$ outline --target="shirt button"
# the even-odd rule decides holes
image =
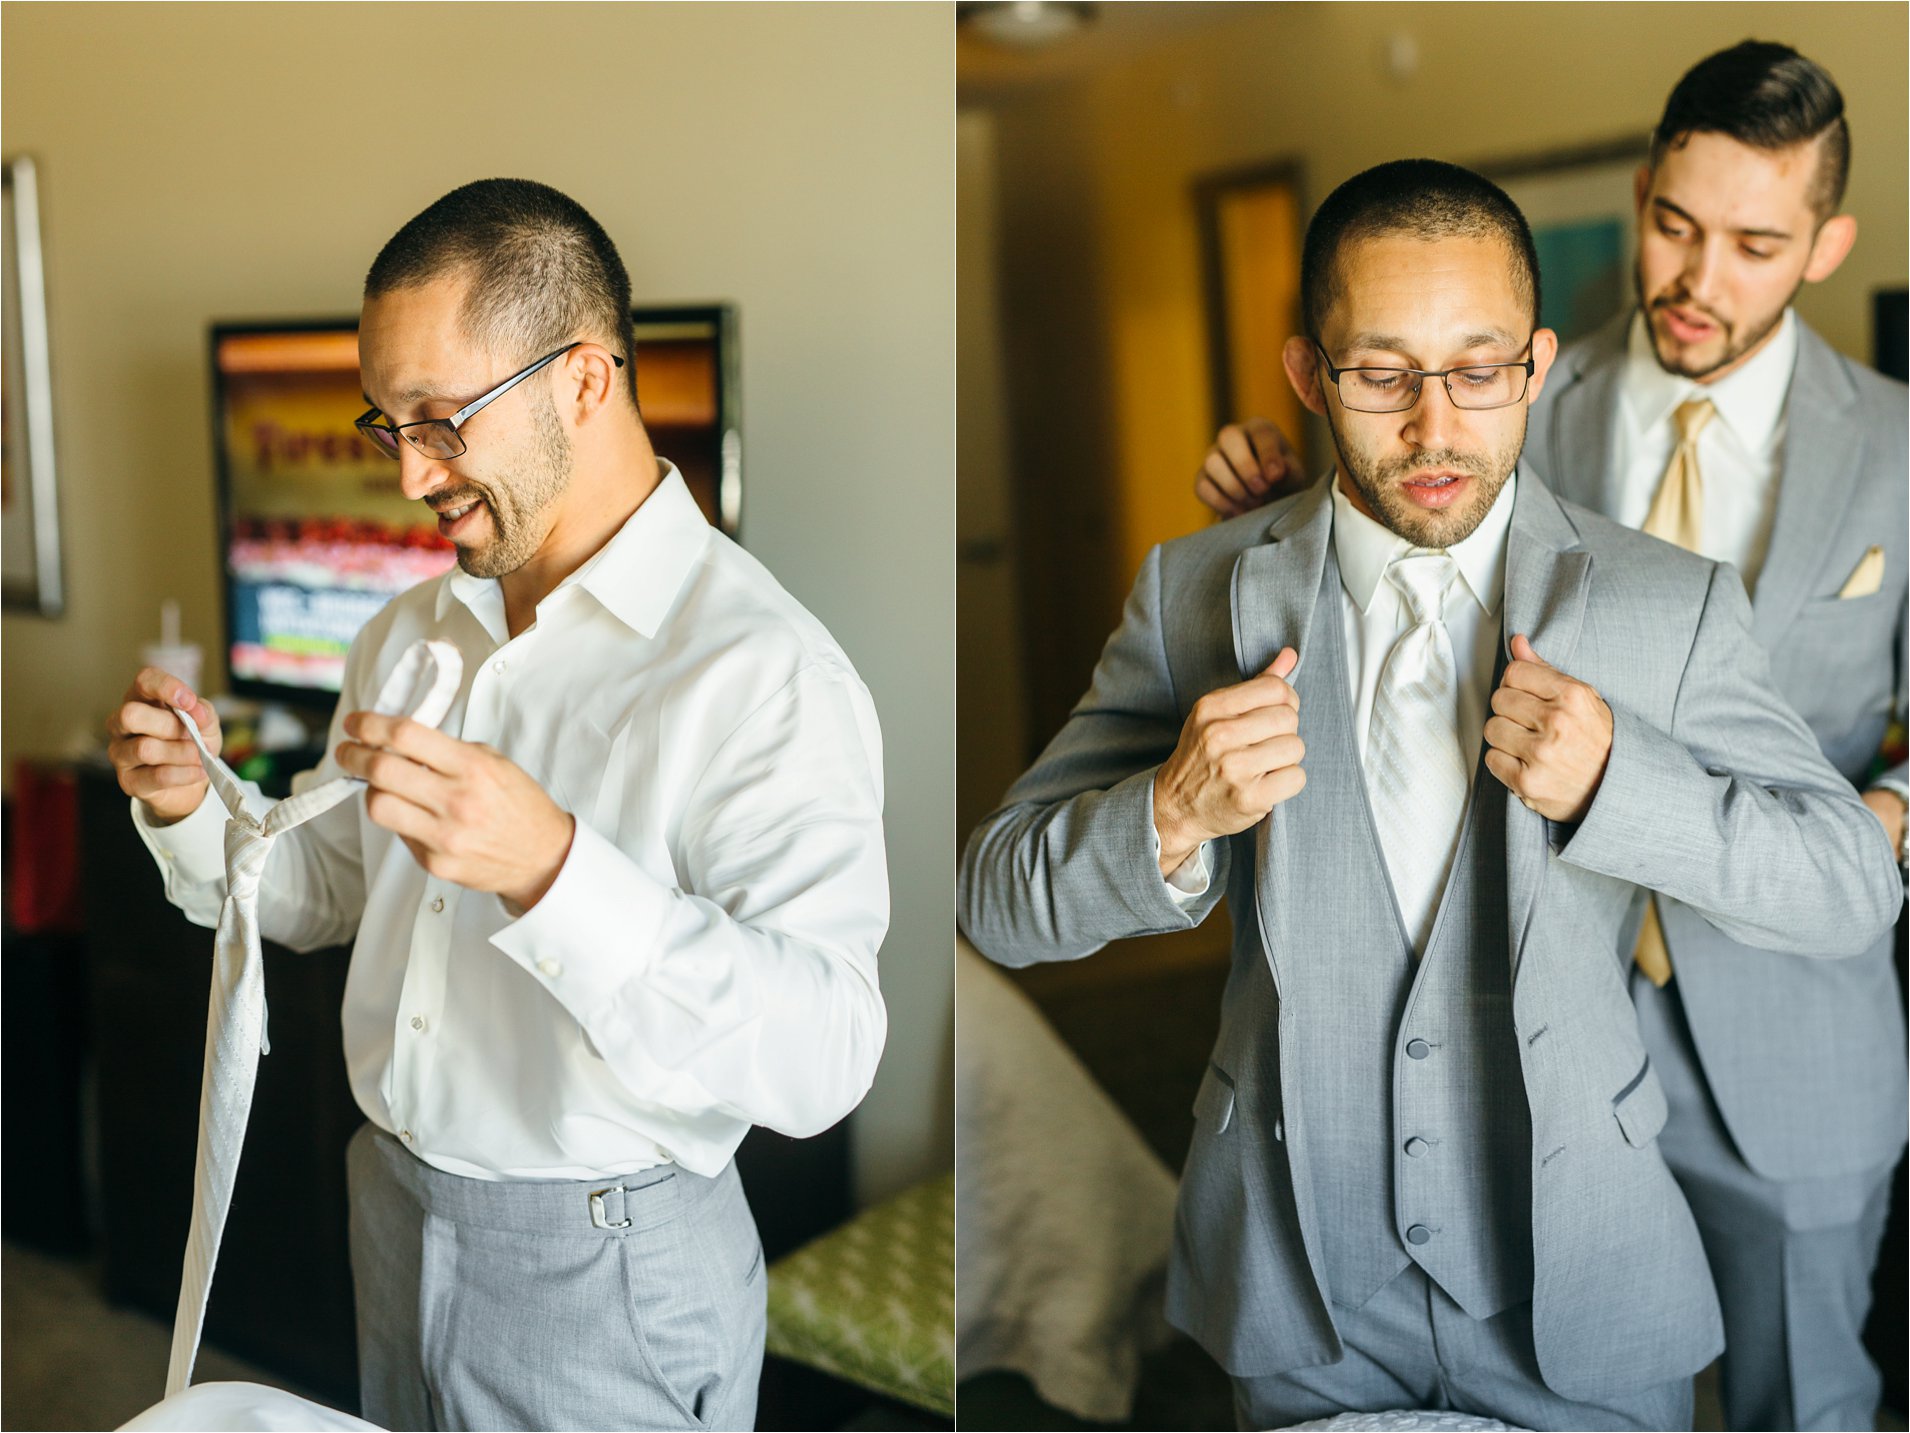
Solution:
[[[434,913],[441,913],[444,908],[444,901],[441,895],[432,900],[431,908]]]
[[[409,1144],[414,1141],[414,1137],[411,1131],[407,1128],[400,1131],[400,1137],[403,1142]]]
[[[1432,1233],[1426,1226],[1417,1224],[1410,1227],[1406,1232],[1407,1241],[1416,1246],[1424,1245],[1430,1241]]]
[[[1429,1057],[1430,1048],[1426,1041],[1415,1039],[1406,1044],[1406,1052],[1409,1057],[1416,1060],[1423,1060]]]
[[[426,1022],[423,1017],[414,1015],[410,1022],[411,1027],[414,1031],[418,1031],[422,1032],[426,1027]]]
[[[537,967],[540,973],[549,978],[557,978],[562,972],[563,967],[558,961],[550,959],[543,959],[538,962]]]
[[[1423,1138],[1414,1137],[1405,1142],[1404,1151],[1410,1157],[1421,1157],[1429,1150],[1429,1145]]]
[[[492,664],[492,669],[494,673],[502,673],[507,668],[507,660],[500,658]]]

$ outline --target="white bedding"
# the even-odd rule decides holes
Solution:
[[[1130,1415],[1142,1354],[1171,1337],[1161,1311],[1164,1274],[1171,1242],[1175,1179],[1021,991],[962,940],[957,943],[957,1325],[958,1377],[998,1368],[1026,1375],[1046,1402],[1093,1422],[1121,1422]]]

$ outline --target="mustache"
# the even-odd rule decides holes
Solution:
[[[488,494],[477,489],[453,494],[435,493],[424,500],[433,511],[440,514],[448,510],[464,506],[469,503],[478,501],[489,502]]]
[[[1483,477],[1490,476],[1491,468],[1487,459],[1479,455],[1451,449],[1425,451],[1388,460],[1375,469],[1374,476],[1383,481],[1402,479],[1415,472],[1430,469],[1448,469]]]
[[[1727,331],[1731,328],[1723,316],[1706,306],[1678,293],[1668,293],[1655,298],[1649,302],[1648,307],[1655,310],[1677,306],[1698,312]]]

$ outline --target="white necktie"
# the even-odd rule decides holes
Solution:
[[[1416,549],[1390,564],[1387,575],[1401,593],[1415,623],[1397,640],[1382,670],[1369,728],[1366,769],[1374,817],[1403,920],[1416,952],[1422,955],[1457,845],[1470,782],[1458,735],[1458,687],[1456,663],[1443,615],[1444,597],[1457,576],[1457,566],[1447,554]]]
[[[258,1057],[266,1050],[266,1011],[257,909],[260,874],[275,838],[338,804],[364,786],[361,780],[341,777],[275,803],[262,822],[246,809],[244,788],[223,761],[211,754],[191,716],[180,710],[179,717],[199,752],[212,789],[230,814],[225,829],[227,892],[215,939],[192,1211],[167,1379],[167,1397],[181,1392],[189,1382],[201,1335],[207,1298],[231,1197],[256,1079]],[[450,643],[419,641],[406,651],[385,685],[373,710],[436,726],[448,712],[462,679],[462,656]]]

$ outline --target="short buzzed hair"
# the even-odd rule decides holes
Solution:
[[[1651,141],[1649,161],[1654,172],[1667,151],[1681,145],[1693,133],[1714,131],[1751,147],[1771,152],[1822,139],[1809,199],[1820,223],[1835,214],[1842,203],[1849,169],[1850,141],[1842,94],[1826,70],[1784,44],[1748,40],[1699,61],[1675,85]]]
[[[630,282],[622,261],[604,229],[581,205],[550,186],[522,179],[488,179],[466,184],[442,197],[404,225],[379,252],[366,277],[365,299],[457,274],[468,276],[469,286],[460,318],[465,335],[493,352],[512,354],[525,364],[576,339],[599,342],[623,358],[632,403],[636,401]]]
[[[1496,237],[1505,244],[1519,295],[1528,303],[1535,327],[1538,321],[1540,294],[1538,259],[1529,226],[1516,205],[1497,185],[1468,169],[1428,158],[1388,162],[1351,177],[1332,192],[1314,214],[1308,226],[1302,252],[1300,285],[1303,316],[1308,333],[1318,343],[1326,316],[1341,294],[1338,260],[1346,244],[1395,233],[1428,240],[1456,237]]]

